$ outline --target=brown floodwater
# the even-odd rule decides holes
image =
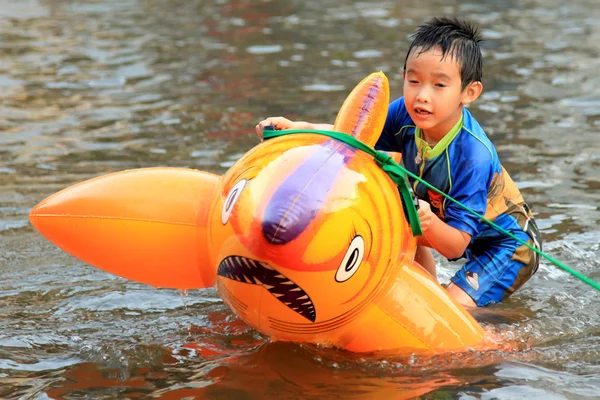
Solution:
[[[159,290],[115,277],[78,261],[45,241],[28,223],[28,211],[43,198],[67,186],[101,174],[137,167],[171,166],[195,168],[221,174],[257,142],[252,127],[265,116],[276,115],[331,123],[348,92],[367,74],[381,69],[390,79],[393,98],[402,95],[401,70],[410,32],[432,15],[461,15],[480,25],[485,41],[484,94],[471,108],[495,144],[504,165],[515,179],[535,214],[545,239],[544,250],[570,267],[600,282],[600,140],[600,8],[595,0],[418,1],[278,0],[0,0],[0,397],[8,399],[123,399],[127,398],[196,399],[393,399],[420,396],[425,399],[599,399],[600,395],[600,293],[544,260],[537,274],[509,300],[492,308],[494,316],[485,321],[487,328],[520,344],[517,352],[474,353],[472,357],[402,358],[384,355],[365,357],[325,348],[287,343],[272,343],[235,317],[212,289],[192,291]],[[440,259],[440,280],[447,283],[458,266]]]

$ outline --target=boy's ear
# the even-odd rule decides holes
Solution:
[[[476,81],[470,83],[463,91],[462,100],[462,104],[466,105],[471,103],[475,101],[480,95],[483,89],[483,85],[480,81]]]

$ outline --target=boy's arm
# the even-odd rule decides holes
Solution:
[[[276,130],[304,129],[311,130],[333,130],[333,124],[327,124],[313,123],[302,121],[292,121],[286,118],[282,117],[270,117],[260,122],[255,128],[257,134],[262,140],[263,136],[263,132],[266,126],[274,126]]]
[[[400,153],[401,151],[394,137],[399,128],[402,117],[409,116],[404,107],[404,101],[402,97],[390,103],[383,131],[380,136],[374,148],[387,152],[396,152]],[[270,117],[263,120],[258,123],[255,128],[257,135],[262,139],[264,130],[266,126],[272,126],[277,130],[305,129],[310,130],[333,130],[333,124],[318,123],[314,123],[303,121],[293,121],[281,116],[279,117]],[[399,163],[399,155],[392,158]]]
[[[423,236],[418,238],[418,244],[433,248],[443,256],[449,259],[456,259],[462,256],[471,240],[471,235],[468,234],[445,223],[431,211],[430,205],[425,201],[419,199],[419,209],[418,213],[420,220]]]

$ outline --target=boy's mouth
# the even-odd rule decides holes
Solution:
[[[419,107],[415,107],[414,109],[415,113],[419,115],[424,116],[432,114],[431,112],[423,108]]]

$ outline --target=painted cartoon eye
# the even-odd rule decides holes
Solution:
[[[227,196],[225,200],[223,205],[221,218],[223,225],[227,223],[232,212],[233,208],[240,196],[248,181],[246,179],[242,179],[233,186]]]
[[[364,239],[360,236],[356,236],[352,241],[342,262],[336,273],[335,278],[337,282],[344,282],[351,278],[361,265],[365,250],[365,246]]]

